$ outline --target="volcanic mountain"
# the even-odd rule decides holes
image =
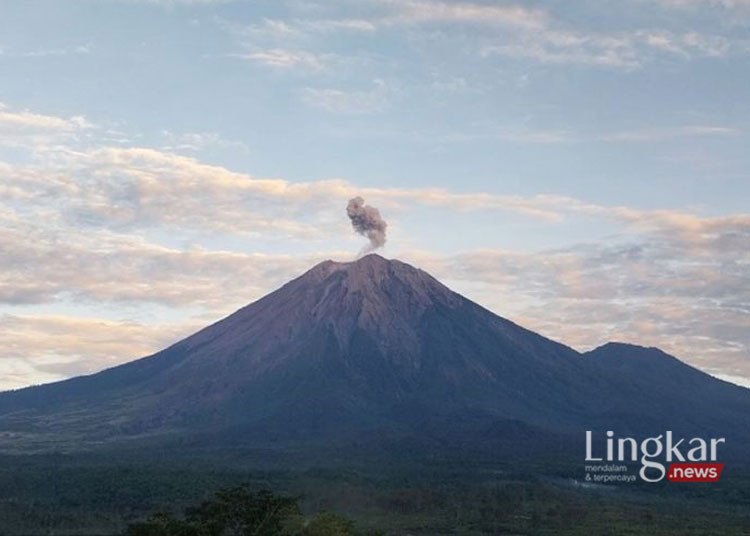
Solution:
[[[0,448],[7,450],[42,448],[87,448],[93,445],[191,438],[219,445],[246,445],[269,448],[308,444],[344,444],[371,437],[383,442],[417,438],[464,444],[497,440],[502,437],[565,434],[581,438],[583,429],[616,429],[621,433],[638,431],[661,433],[667,429],[696,434],[708,432],[747,434],[750,411],[750,391],[713,378],[655,349],[611,343],[584,355],[498,316],[454,292],[423,271],[398,261],[370,254],[352,263],[323,262],[260,300],[156,354],[96,374],[0,394]]]

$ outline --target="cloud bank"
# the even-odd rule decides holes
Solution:
[[[387,210],[390,218],[405,218],[415,207],[438,219],[458,214],[469,222],[478,214],[500,215],[553,230],[576,224],[612,227],[611,237],[531,251],[468,247],[462,252],[437,254],[420,251],[404,240],[395,255],[426,269],[460,291],[502,315],[583,350],[613,339],[658,346],[705,370],[736,379],[750,377],[750,213],[711,216],[685,210],[648,210],[604,205],[559,195],[524,196],[430,188],[365,187],[340,179],[305,181],[256,177],[175,153],[144,147],[126,147],[95,143],[88,134],[101,132],[85,118],[63,118],[5,108],[0,109],[0,145],[29,153],[28,161],[0,161],[0,364],[8,388],[85,373],[151,352],[261,296],[325,258],[345,258],[354,242],[340,213],[343,204],[358,195]],[[294,255],[273,252],[279,240],[300,246]]]

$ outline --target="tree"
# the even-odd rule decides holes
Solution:
[[[276,495],[265,489],[252,494],[245,485],[218,491],[214,499],[207,501],[196,507],[189,508],[186,512],[186,521],[198,527],[200,535],[213,536],[273,536],[281,533],[283,520],[298,510],[295,498]]]
[[[317,515],[311,520],[306,525],[301,532],[301,536],[354,536],[354,526],[352,522],[347,519],[328,512],[322,512]]]
[[[184,519],[177,519],[166,513],[156,513],[145,521],[132,524],[126,529],[125,536],[355,536],[354,524],[345,518],[326,512],[320,513],[311,519],[307,519],[301,514],[295,498],[275,494],[267,490],[252,492],[244,485],[218,491],[212,499],[204,501],[200,505],[188,508]]]

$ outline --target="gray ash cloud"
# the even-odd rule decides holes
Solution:
[[[366,237],[369,241],[369,245],[365,247],[362,253],[368,253],[383,246],[386,241],[386,232],[387,224],[382,218],[378,209],[372,206],[366,205],[362,197],[357,196],[349,200],[347,207],[347,214],[351,221],[353,229],[359,234]]]

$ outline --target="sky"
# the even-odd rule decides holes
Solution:
[[[0,389],[12,389],[93,372],[155,352],[273,290],[322,260],[352,261],[367,241],[353,232],[345,211],[348,199],[360,195],[388,221],[387,243],[380,254],[416,265],[496,313],[584,352],[611,340],[658,347],[711,374],[750,387],[750,10],[750,0],[588,0],[511,2],[450,0],[0,0]]]

